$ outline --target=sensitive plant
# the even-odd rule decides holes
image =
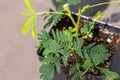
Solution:
[[[71,80],[85,80],[83,79],[87,76],[86,75],[91,73],[95,75],[100,75],[102,76],[102,80],[113,80],[119,77],[119,75],[115,72],[110,71],[108,68],[100,66],[102,65],[109,61],[109,59],[111,56],[112,55],[108,54],[109,50],[102,44],[100,44],[96,42],[86,43],[86,39],[91,38],[92,38],[94,33],[93,30],[95,27],[95,21],[104,17],[105,15],[106,14],[102,14],[101,11],[98,11],[93,18],[94,18],[94,21],[93,22],[89,21],[84,24],[81,26],[80,27],[81,21],[81,16],[86,10],[90,8],[99,6],[107,4],[120,4],[120,1],[114,2],[106,2],[93,5],[87,5],[82,8],[79,8],[77,13],[78,15],[76,19],[74,18],[70,8],[71,5],[75,5],[81,2],[79,1],[81,0],[57,0],[55,1],[59,2],[59,6],[54,10],[50,9],[50,11],[48,12],[43,12],[37,13],[32,6],[29,1],[30,0],[24,0],[25,3],[28,8],[28,10],[22,10],[21,13],[26,16],[29,16],[29,18],[23,26],[22,29],[22,34],[26,34],[26,33],[30,27],[32,31],[31,32],[32,37],[36,37],[35,27],[37,19],[37,16],[40,15],[44,16],[44,19],[48,19],[48,22],[44,25],[44,29],[38,34],[38,38],[40,41],[40,45],[38,46],[39,50],[39,52],[43,52],[40,55],[44,57],[40,64],[40,70],[41,76],[40,74],[41,79],[46,80],[53,80],[54,78],[54,74],[55,68],[57,72],[60,73],[61,71],[60,65],[64,65],[66,67],[70,66],[69,75],[73,76],[71,78]],[[47,33],[45,29],[49,27],[53,24],[55,27],[60,22],[63,17],[64,16],[68,16],[71,21],[73,25],[61,30],[60,30],[56,28],[51,29],[51,31]],[[69,58],[71,58],[72,62],[68,63]]]

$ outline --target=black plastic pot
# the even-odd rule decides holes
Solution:
[[[116,49],[116,51],[115,51],[113,56],[112,57],[110,62],[111,62],[109,67],[110,69],[111,70],[119,73],[120,75],[120,52],[119,54],[120,50],[120,43]],[[59,75],[55,70],[54,79],[55,80],[70,80],[70,75],[69,77],[68,72],[70,68],[69,67],[65,67],[65,66],[61,64],[61,72]],[[106,22],[99,21],[95,21],[97,25],[98,25],[108,30],[109,33],[114,33],[112,34],[116,33],[119,34],[120,32],[120,27],[118,26],[113,25],[105,23]],[[85,80],[102,80],[102,77],[101,76],[97,76],[90,74],[88,74]],[[95,20],[88,17],[81,15],[81,19],[90,21],[94,21]],[[44,58],[43,57],[39,55],[43,53],[38,51],[40,50],[38,49],[37,53],[40,61]],[[78,14],[72,13],[76,15]],[[116,80],[120,80],[120,78],[118,79]]]
[[[119,44],[111,60],[110,70],[114,71],[120,74],[120,44]],[[118,79],[115,80],[120,80],[120,78]]]
[[[70,6],[71,10],[71,11],[76,12],[77,12],[78,9],[81,8],[86,5],[92,5],[105,2],[109,2],[111,0],[81,0],[81,3],[78,4],[74,6]],[[83,15],[89,16],[93,16],[96,12],[100,10],[100,11],[104,11],[106,9],[108,5],[104,5],[96,7],[95,7],[88,10],[86,10],[86,11]],[[60,4],[56,2],[56,0],[52,0],[53,3],[55,7],[56,7]],[[65,1],[66,1],[67,0],[65,0]]]

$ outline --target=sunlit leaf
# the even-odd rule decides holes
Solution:
[[[99,19],[101,19],[106,16],[106,14],[102,14],[101,11],[98,11],[94,16],[94,18],[98,20]]]
[[[31,22],[33,17],[30,17],[25,23],[22,28],[22,34],[26,34],[26,33],[31,25]]]
[[[21,14],[25,16],[29,16],[33,14],[29,11],[22,10],[21,13]]]
[[[99,11],[94,15],[94,19],[95,18],[101,14],[101,11]]]
[[[32,37],[36,37],[35,26],[33,23],[32,28],[32,32],[31,33]]]
[[[64,4],[63,6],[64,10],[69,11],[70,11],[69,5],[70,6],[69,4]]]
[[[24,0],[24,2],[28,8],[29,8],[31,12],[35,13],[35,11],[32,6],[30,2],[28,1],[30,0]]]
[[[90,8],[90,5],[87,5],[83,7],[81,11],[81,14],[86,11],[86,10]]]
[[[35,37],[36,36],[35,29],[35,25],[37,18],[36,16],[31,16],[26,22],[23,26],[22,28],[22,32],[21,30],[22,34],[26,34],[26,33],[30,27],[32,28],[32,32],[31,33],[32,37]]]
[[[35,26],[37,18],[37,14],[36,16],[35,11],[29,1],[30,0],[24,0],[25,5],[27,6],[29,10],[25,11],[27,10],[23,10],[22,9],[21,14],[26,16],[30,16],[23,26],[22,29],[21,33],[23,34],[27,34],[26,33],[30,27],[32,29],[31,33],[32,37],[35,37],[36,35],[35,30]]]
[[[33,18],[32,25],[32,32],[31,33],[32,37],[36,37],[35,26],[37,18],[36,14]]]

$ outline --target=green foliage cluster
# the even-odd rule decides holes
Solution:
[[[75,5],[79,3],[80,3],[81,0],[60,0],[56,2],[59,2],[59,6],[56,8],[56,12],[60,12],[60,13],[65,11],[63,7],[64,4],[67,3],[71,5]],[[49,27],[52,23],[56,26],[57,24],[61,19],[63,14],[49,14],[48,12],[47,17],[48,15],[52,17],[49,18],[50,21],[47,22],[44,27],[45,28]],[[52,9],[52,11],[53,11],[53,10]]]
[[[52,36],[48,34],[44,29],[41,33],[40,35],[39,33],[38,39],[41,40],[41,45],[40,47],[44,49],[43,54],[43,56],[45,56],[44,60],[42,61],[41,62],[40,70],[41,74],[41,78],[44,80],[53,80],[54,76],[54,68],[56,67],[58,73],[60,73],[60,65],[62,61],[65,66],[69,65],[68,63],[68,59],[71,54],[72,54],[74,58],[72,66],[69,72],[69,75],[73,75],[72,79],[70,80],[83,80],[87,73],[88,75],[89,71],[93,71],[93,73],[97,70],[98,70],[103,74],[102,76],[102,80],[113,80],[117,78],[118,78],[119,75],[115,72],[113,72],[108,69],[104,69],[99,66],[101,64],[105,62],[109,58],[110,54],[108,54],[108,50],[104,46],[100,44],[92,43],[88,45],[83,45],[84,41],[84,39],[82,38],[77,38],[75,41],[74,36],[68,36],[70,35],[66,34],[66,31],[60,32],[62,31],[55,30],[57,31],[52,30]],[[76,54],[83,59],[82,61],[78,62],[77,59]],[[81,69],[85,69],[85,71],[81,71]]]
[[[81,0],[55,0],[60,3],[59,4],[59,5],[54,12],[51,8],[49,12],[45,12],[37,13],[36,12],[33,8],[29,1],[30,0],[24,0],[25,3],[28,8],[28,10],[22,10],[22,12],[21,13],[26,16],[30,16],[29,18],[23,26],[22,29],[22,34],[26,34],[29,28],[33,28],[32,29],[31,33],[34,38],[36,36],[35,27],[36,22],[37,18],[37,15],[42,14],[45,18],[43,19],[48,19],[48,21],[45,25],[44,27],[45,29],[51,25],[52,24],[56,26],[61,19],[63,15],[64,15],[68,16],[71,20],[74,26],[71,27],[71,26],[66,30],[60,31],[56,30],[52,30],[50,34],[44,30],[43,29],[39,35],[38,33],[38,39],[40,40],[40,44],[39,48],[43,51],[42,56],[44,56],[44,59],[41,61],[40,66],[41,79],[46,80],[53,80],[54,78],[54,69],[56,69],[59,74],[61,72],[60,67],[62,62],[66,67],[69,65],[68,60],[71,55],[72,55],[73,59],[73,62],[69,71],[69,75],[73,75],[72,76],[71,80],[84,80],[85,76],[90,72],[95,73],[97,69],[98,72],[99,70],[102,75],[102,80],[113,80],[119,77],[119,75],[115,72],[110,71],[109,69],[103,68],[100,67],[101,64],[105,64],[103,63],[108,60],[110,56],[110,54],[108,54],[108,49],[103,45],[95,43],[95,42],[85,45],[85,39],[93,35],[92,30],[93,30],[95,26],[94,27],[95,22],[89,22],[81,27],[79,27],[80,21],[81,20],[80,17],[84,11],[85,12],[88,9],[93,7],[100,6],[106,4],[111,4],[115,3],[120,4],[120,1],[116,2],[106,2],[93,5],[87,5],[81,9],[78,9],[78,16],[77,21],[75,21],[72,15],[69,7],[72,5],[75,5],[81,2]],[[101,13],[99,10],[94,17],[96,20],[99,19],[100,19],[106,15]],[[79,33],[83,35],[80,38],[79,35],[78,37]],[[78,57],[81,59],[80,61],[76,58]]]

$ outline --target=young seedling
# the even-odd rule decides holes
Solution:
[[[98,71],[102,74],[102,80],[113,80],[119,77],[119,75],[115,72],[110,71],[109,69],[100,67],[100,65],[109,60],[110,54],[108,54],[108,50],[104,45],[100,44],[98,44],[95,42],[85,45],[85,39],[86,39],[92,36],[93,32],[91,31],[95,28],[94,23],[95,25],[95,21],[91,22],[89,22],[81,26],[79,26],[81,23],[81,16],[87,9],[103,5],[108,4],[120,4],[120,1],[114,2],[106,2],[93,5],[87,5],[80,9],[78,9],[78,15],[77,20],[75,20],[69,7],[71,6],[69,5],[75,5],[81,2],[79,1],[81,0],[75,0],[77,1],[71,0],[66,0],[66,2],[63,0],[55,0],[58,1],[60,3],[59,7],[56,8],[56,11],[50,10],[50,12],[43,12],[37,13],[33,8],[29,1],[30,0],[24,0],[25,3],[29,10],[24,10],[23,9],[22,14],[26,16],[30,16],[29,18],[23,26],[22,29],[22,34],[26,34],[26,33],[31,26],[32,30],[32,36],[34,37],[36,36],[35,27],[36,22],[38,14],[39,15],[44,15],[45,17],[45,19],[49,17],[48,21],[45,25],[44,28],[45,28],[49,27],[52,23],[56,26],[63,16],[68,16],[74,26],[69,26],[69,28],[62,31],[52,29],[50,34],[44,30],[43,29],[39,35],[38,33],[38,39],[40,40],[40,44],[39,48],[43,51],[42,55],[44,58],[41,62],[40,68],[41,78],[41,79],[46,80],[53,80],[54,78],[54,68],[56,67],[57,72],[60,73],[60,65],[62,64],[67,67],[68,66],[72,68],[69,71],[69,75],[73,75],[72,76],[71,80],[84,80],[85,76],[90,72],[94,74]],[[94,17],[96,20],[100,19],[106,15],[101,13],[99,10]],[[71,56],[72,58],[72,64],[70,64],[69,65],[68,60]],[[78,35],[80,34],[81,36]]]

